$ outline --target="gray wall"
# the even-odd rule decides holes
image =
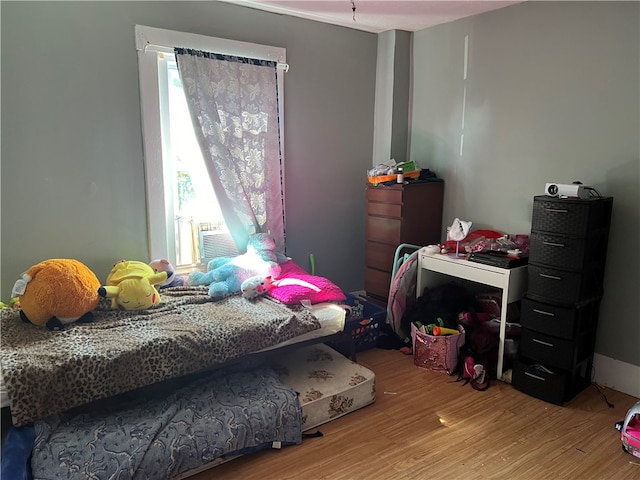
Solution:
[[[411,59],[412,50],[411,46],[413,35],[409,32],[397,30],[395,33],[395,40],[393,60],[394,64],[393,97],[393,108],[391,138],[391,158],[393,158],[398,162],[403,162],[409,160],[408,155],[408,130],[409,108],[411,97],[411,79],[410,75],[412,58]]]
[[[1,170],[1,299],[8,301],[13,283],[26,268],[46,258],[76,258],[87,264],[103,282],[113,263],[122,258],[148,261],[145,196],[137,60],[134,43],[134,24],[286,47],[290,71],[285,76],[287,253],[304,267],[309,267],[308,255],[314,252],[318,274],[330,277],[346,290],[362,289],[364,257],[364,185],[372,157],[377,35],[217,2],[144,2],[1,2],[2,117]]]
[[[315,253],[318,271],[348,290],[362,289],[364,256],[364,172],[372,164],[377,35],[215,2],[1,2],[2,118],[1,159],[1,299],[7,301],[14,281],[23,270],[45,258],[72,257],[84,261],[103,280],[114,261],[123,258],[147,260],[146,219],[137,68],[133,29],[138,24],[285,47],[291,69],[286,76],[286,177],[288,253],[306,268],[309,253]],[[445,224],[455,216],[472,221],[477,228],[492,228],[511,233],[529,233],[533,195],[542,193],[545,181],[567,183],[578,179],[615,198],[597,352],[640,366],[638,310],[640,285],[639,232],[640,151],[639,140],[639,14],[637,2],[528,2],[415,33],[414,40],[410,158],[446,179]],[[467,86],[464,155],[460,157],[462,87]],[[469,74],[465,83],[461,78],[464,35],[469,35]]]
[[[530,233],[533,195],[543,194],[545,182],[570,183],[577,180],[615,198],[596,352],[635,365],[640,365],[640,301],[639,213],[640,203],[640,71],[639,4],[635,2],[528,2],[418,32],[414,35],[413,92],[410,157],[439,174],[446,182],[444,209],[445,225],[456,216],[474,222],[474,228],[489,228],[511,233]],[[469,36],[468,75],[463,81],[464,37]],[[463,88],[467,89],[464,131],[461,127]],[[460,157],[460,133],[464,133],[464,150]]]

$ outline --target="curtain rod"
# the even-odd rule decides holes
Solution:
[[[152,44],[147,42],[142,50],[146,54],[148,51],[160,53],[164,53],[174,55],[174,48],[166,46]],[[277,62],[277,69],[282,70],[286,73],[289,69],[289,64]]]

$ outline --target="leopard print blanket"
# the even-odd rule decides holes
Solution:
[[[305,308],[286,306],[266,296],[251,302],[237,295],[215,301],[209,296],[205,287],[176,287],[161,291],[162,303],[146,310],[128,312],[111,310],[107,302],[102,302],[94,312],[94,322],[84,324],[74,323],[59,331],[52,331],[22,321],[17,311],[6,309],[0,311],[1,344],[0,360],[14,425],[20,426],[52,414],[62,412],[74,407],[168,379],[211,368],[319,328],[319,321]]]

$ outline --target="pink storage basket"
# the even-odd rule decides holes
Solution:
[[[456,335],[442,336],[435,336],[423,333],[416,328],[414,324],[411,324],[411,333],[413,345],[413,352],[414,364],[421,368],[441,373],[452,374],[456,368],[458,361],[459,352],[465,341],[465,333],[463,328],[459,327],[460,334]]]

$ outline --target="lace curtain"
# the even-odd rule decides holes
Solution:
[[[193,50],[176,48],[175,55],[196,136],[200,145],[214,191],[218,199],[225,221],[238,248],[243,252],[250,235],[260,232],[268,233],[274,237],[280,251],[284,252],[285,240],[282,171],[278,113],[277,68],[276,62],[243,58]]]

